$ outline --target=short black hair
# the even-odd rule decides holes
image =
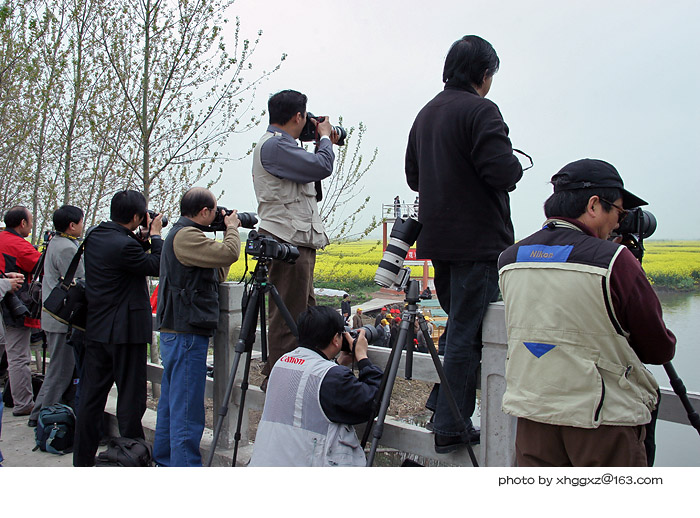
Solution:
[[[268,103],[269,120],[270,124],[275,124],[284,125],[294,117],[298,113],[306,113],[307,96],[297,91],[291,90],[284,90],[273,95],[269,98]]]
[[[337,311],[327,306],[310,306],[303,312],[299,316],[297,320],[297,327],[299,338],[299,345],[319,350],[326,348],[337,334],[344,332],[345,324],[343,318]]]
[[[575,219],[585,213],[589,199],[593,196],[598,196],[605,211],[609,213],[612,209],[611,203],[622,197],[621,189],[601,187],[599,188],[588,188],[569,190],[562,190],[554,193],[544,202],[544,210],[546,218],[563,217]]]
[[[16,206],[11,208],[5,213],[4,217],[4,221],[6,228],[13,229],[21,225],[22,221],[25,220],[29,221],[29,211],[26,207],[22,206]]]
[[[473,35],[468,35],[453,43],[446,57],[443,72],[443,82],[455,86],[482,86],[485,77],[491,76],[497,72],[500,65],[500,61],[493,46],[481,37]]]
[[[146,214],[147,208],[147,204],[146,199],[142,193],[134,190],[124,190],[116,193],[111,200],[110,213],[110,219],[115,222],[125,224],[130,223],[136,214],[142,217]]]
[[[79,208],[71,205],[63,205],[53,212],[53,223],[56,230],[60,232],[65,232],[71,223],[78,223],[83,219],[84,215],[83,211]]]
[[[214,195],[207,189],[200,187],[195,187],[188,190],[183,196],[180,203],[180,215],[187,217],[191,217],[195,216],[204,208],[214,209],[217,204]]]

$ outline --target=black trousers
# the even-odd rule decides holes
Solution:
[[[101,435],[101,422],[108,395],[114,382],[118,391],[117,404],[117,417],[120,436],[131,438],[145,438],[141,422],[146,409],[146,389],[147,385],[146,364],[147,344],[106,344],[89,341],[86,345],[82,374],[80,381],[81,389],[76,428],[73,462],[74,466],[93,466]]]

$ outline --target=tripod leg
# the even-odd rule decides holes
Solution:
[[[252,357],[252,350],[249,350],[247,356],[244,369],[243,379],[241,383],[241,394],[239,404],[239,409],[236,430],[234,436],[234,449],[232,459],[232,467],[235,467],[237,458],[238,448],[241,437],[241,431],[245,408],[245,402],[247,391],[249,386],[248,382]]]
[[[261,358],[263,362],[267,362],[267,336],[266,325],[265,310],[266,312],[265,303],[265,298],[264,293],[261,298],[260,311],[259,319],[261,328]]]
[[[401,352],[406,342],[409,322],[402,320],[398,338],[392,349],[391,363],[387,377],[387,383],[381,401],[377,418],[372,430],[373,439],[367,459],[366,466],[371,467],[373,463],[379,441],[383,434],[384,423],[390,402],[391,395],[402,355]]]
[[[218,417],[214,432],[213,441],[207,462],[207,466],[211,466],[224,419],[228,412],[228,406],[234,386],[236,373],[240,360],[241,354],[248,349],[247,345],[250,337],[250,332],[255,330],[255,321],[257,317],[257,306],[259,298],[259,290],[254,288],[248,304],[235,350],[235,355],[233,365],[231,369],[223,402],[218,412]]]
[[[391,344],[391,350],[383,374],[379,389],[375,401],[372,415],[365,428],[360,446],[364,449],[373,428],[374,420],[377,416],[379,411],[379,407],[386,389],[389,376],[390,367],[393,363],[393,359],[397,351],[396,344],[399,340],[397,335],[397,341]]]
[[[468,431],[464,420],[454,398],[454,396],[444,373],[443,367],[437,352],[423,315],[418,315],[421,332],[423,333],[428,349],[441,382],[440,389],[442,392],[444,390],[452,414],[455,420],[462,425],[462,432],[472,465],[476,467],[478,466],[476,458],[470,443],[468,441]]]

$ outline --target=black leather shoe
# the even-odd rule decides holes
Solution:
[[[38,424],[37,420],[35,419],[29,419],[28,422],[28,426],[31,428],[36,428]]]
[[[447,436],[439,434],[435,434],[434,439],[435,451],[442,454],[449,453],[466,444],[465,440],[460,436]],[[468,442],[474,445],[480,443],[480,429],[476,427],[470,426],[468,429]]]

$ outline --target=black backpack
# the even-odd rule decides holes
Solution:
[[[41,409],[35,430],[36,447],[33,449],[58,454],[64,454],[72,451],[74,441],[75,425],[75,414],[72,408],[63,404],[58,403]]]
[[[96,466],[101,467],[150,467],[152,464],[152,447],[148,442],[140,438],[134,438],[114,437],[109,439],[108,447],[106,451],[101,452],[96,459]]]

